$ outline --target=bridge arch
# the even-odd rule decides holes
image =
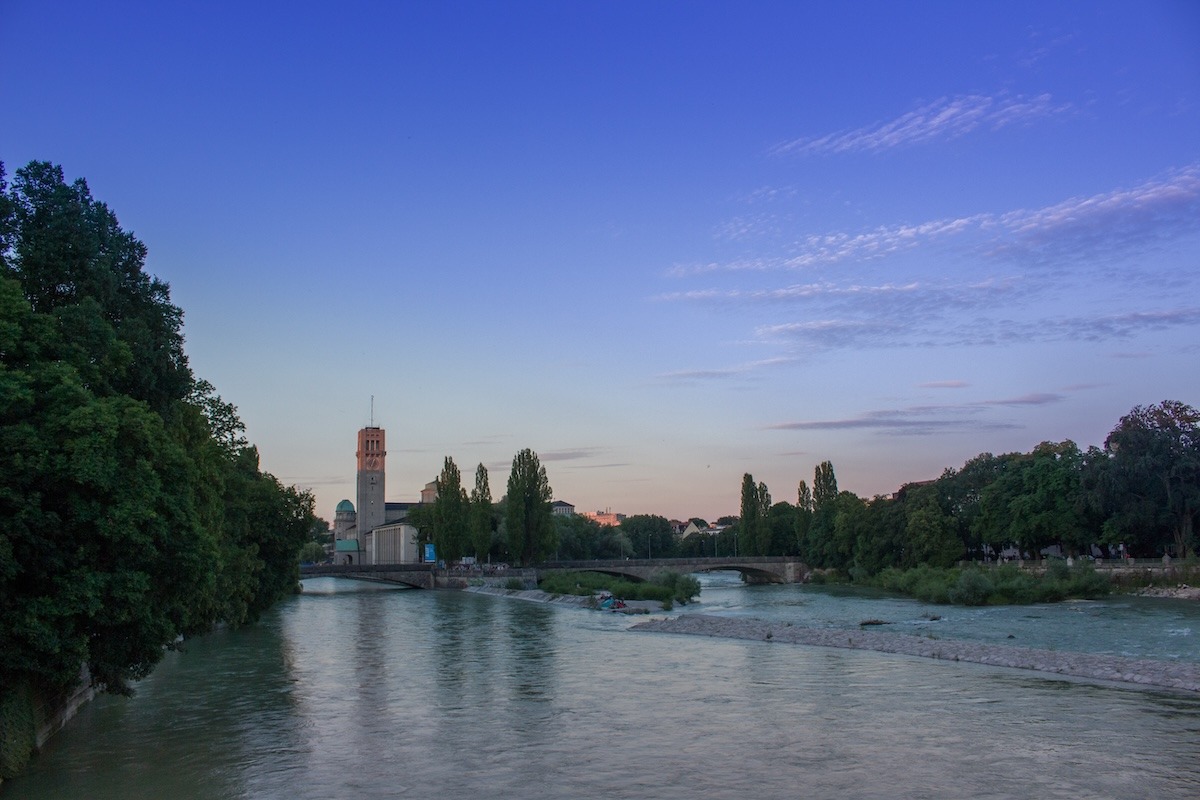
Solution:
[[[384,583],[426,589],[434,587],[433,565],[424,563],[416,564],[371,565],[357,564],[333,564],[305,565],[301,567],[301,579],[313,577],[338,577],[371,582]]]
[[[685,574],[729,570],[738,571],[749,584],[775,584],[801,582],[808,570],[799,560],[783,557],[760,557],[732,558],[715,558],[645,559],[549,562],[538,566],[540,570],[589,571],[642,581],[651,580],[658,572],[671,571]]]

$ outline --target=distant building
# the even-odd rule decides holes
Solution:
[[[564,501],[556,500],[551,505],[553,515],[564,516],[573,516],[575,513],[575,506]]]
[[[617,527],[626,517],[626,515],[607,511],[598,511],[594,512],[582,512],[581,515],[596,522],[602,526],[610,526]]]
[[[358,431],[357,464],[357,508],[347,498],[338,503],[334,516],[334,561],[339,564],[366,564],[413,563],[422,560],[417,543],[417,529],[407,522],[408,511],[421,503],[401,502],[386,502],[384,498],[386,461],[385,434],[382,428],[370,426]],[[436,498],[436,482],[427,485],[422,493],[422,502],[432,486],[432,500]]]

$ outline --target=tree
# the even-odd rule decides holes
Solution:
[[[470,497],[470,540],[477,559],[481,561],[487,557],[491,549],[494,526],[492,500],[487,469],[481,462],[476,468],[475,485]]]
[[[839,560],[836,556],[835,527],[836,502],[838,497],[837,482],[832,463],[826,460],[815,468],[812,495],[813,515],[802,555],[815,566],[824,567],[834,567]]]
[[[1078,553],[1095,539],[1098,531],[1088,528],[1082,481],[1082,454],[1074,443],[1068,440],[1061,443],[1042,442],[1032,452],[1019,471],[1022,491],[1009,503],[1009,531],[1013,541],[1023,548],[1036,552],[1049,544],[1059,543],[1072,553]]]
[[[756,555],[758,543],[757,534],[759,527],[760,512],[759,491],[758,487],[750,473],[745,473],[742,480],[739,528],[741,535],[741,546],[742,554],[749,555]]]
[[[458,561],[462,558],[468,544],[469,535],[468,531],[469,517],[467,495],[461,484],[461,474],[453,459],[447,455],[444,460],[443,469],[437,481],[437,496],[433,511],[434,522],[433,539],[439,560],[444,560],[448,563]]]
[[[618,527],[628,538],[637,558],[666,558],[675,556],[675,546],[674,533],[669,521],[665,518],[657,515],[634,515],[624,518]]]
[[[116,360],[122,366],[107,379],[113,391],[147,402],[154,411],[165,414],[171,402],[186,397],[193,380],[183,348],[182,311],[170,302],[168,285],[143,271],[147,247],[119,225],[116,217],[105,204],[94,201],[83,178],[66,185],[61,167],[44,162],[32,162],[17,172],[9,201],[12,257],[6,261],[6,272],[19,281],[26,298],[36,313],[51,313],[58,309],[78,307],[78,313],[89,314],[92,307],[111,329],[121,349]]]
[[[553,523],[551,506],[552,492],[544,467],[540,465],[537,455],[530,449],[523,449],[514,457],[507,487],[505,518],[509,552],[511,557],[526,565],[542,560],[554,551],[556,542],[556,530]]]
[[[800,480],[798,484],[795,518],[794,541],[792,552],[799,554],[803,553],[812,522],[813,506],[813,500],[811,491],[804,480]]]
[[[1113,487],[1125,512],[1116,514],[1108,523],[1109,529],[1119,534],[1143,531],[1161,535],[1164,546],[1169,542],[1177,556],[1187,557],[1196,546],[1195,533],[1200,506],[1200,411],[1181,402],[1168,400],[1154,406],[1136,407],[1123,417],[1105,441],[1105,450],[1111,455]]]
[[[904,566],[911,567],[922,565],[944,568],[952,566],[962,557],[964,549],[961,541],[955,533],[952,520],[945,514],[932,495],[926,493],[906,510]]]
[[[769,543],[767,549],[767,555],[796,555],[795,537],[797,510],[791,503],[781,501],[770,506],[766,519],[766,526],[769,530]]]
[[[765,483],[759,482],[757,488],[757,509],[755,529],[752,534],[755,541],[755,550],[759,556],[772,555],[772,530],[770,516],[772,501],[768,488]]]
[[[812,503],[814,512],[819,512],[838,498],[838,486],[832,463],[828,461],[824,461],[815,468],[812,495]]]
[[[889,497],[877,496],[866,504],[867,518],[865,525],[859,529],[854,548],[854,564],[868,575],[874,575],[890,567],[900,566],[905,553],[906,537],[905,504]]]
[[[257,452],[245,442],[235,408],[219,399],[209,383],[194,380],[182,349],[182,312],[170,302],[168,286],[142,271],[147,248],[120,227],[106,206],[93,200],[83,180],[67,186],[58,167],[36,161],[19,171],[11,189],[0,164],[0,618],[11,623],[0,627],[0,703],[15,686],[53,692],[71,687],[85,665],[96,687],[121,694],[147,673],[179,637],[202,633],[221,620],[235,625],[251,619],[298,584],[298,552],[313,530],[312,498],[259,471]]]

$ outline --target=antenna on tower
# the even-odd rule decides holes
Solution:
[[[369,427],[374,427],[373,410],[374,398],[372,394],[370,397],[370,420]]]

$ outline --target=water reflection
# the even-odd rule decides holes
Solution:
[[[132,701],[109,697],[90,706],[38,761],[32,774],[0,789],[0,798],[67,798],[389,798],[404,795],[639,798],[850,797],[1121,797],[1192,798],[1200,795],[1200,768],[1194,756],[1200,697],[1044,677],[1024,672],[863,652],[627,632],[627,618],[459,593],[358,591],[295,598],[252,629],[218,632],[166,660]],[[703,604],[833,621],[896,612],[896,619],[918,619],[922,609],[883,598],[868,608],[869,600],[735,586],[714,590]],[[1016,614],[975,617],[975,625],[1023,631]],[[1178,622],[1135,603],[1137,615],[1150,626]],[[1067,617],[1039,610],[1043,626]]]

